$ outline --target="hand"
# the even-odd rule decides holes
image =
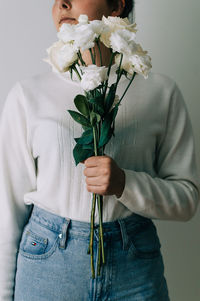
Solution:
[[[90,157],[84,161],[85,166],[84,173],[86,177],[87,190],[90,192],[102,195],[111,195],[115,194],[117,198],[120,198],[124,189],[125,183],[125,174],[123,170],[119,168],[115,161],[109,156],[105,155],[106,156],[94,156]]]

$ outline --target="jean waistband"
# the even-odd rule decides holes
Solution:
[[[49,229],[59,233],[60,240],[59,245],[60,248],[66,248],[67,240],[70,235],[77,235],[83,237],[88,237],[90,230],[90,222],[86,222],[75,220],[68,218],[55,214],[35,205],[33,205],[29,220],[34,221]],[[135,213],[133,213],[129,216],[124,218],[109,222],[103,222],[103,233],[105,240],[112,236],[112,240],[117,240],[121,239],[123,243],[123,249],[128,248],[128,238],[129,234],[137,228],[136,224],[141,223],[147,226],[149,223],[153,223],[151,219],[142,216]],[[95,223],[94,226],[94,231],[97,241],[99,228],[98,230],[99,225]]]
[[[90,223],[71,219],[69,218],[63,217],[54,213],[48,211],[42,208],[35,205],[33,205],[33,209],[30,218],[51,229],[57,232],[61,231],[63,227],[63,224],[67,224],[69,229],[71,229],[82,232],[83,231],[88,231],[90,228]],[[140,222],[151,221],[151,219],[142,216],[135,213],[133,213],[129,216],[121,219],[118,219],[114,221],[107,222],[103,222],[103,228],[104,232],[112,232],[119,231],[121,226],[126,225],[127,228],[132,228],[136,223]],[[93,228],[97,229],[99,225],[95,223]]]

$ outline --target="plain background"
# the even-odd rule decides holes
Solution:
[[[200,51],[200,0],[158,0],[137,0],[135,15],[138,31],[137,39],[148,52],[152,58],[153,71],[166,74],[176,81],[182,92],[192,121],[196,142],[197,161],[200,166],[200,139],[199,134],[200,122],[199,118],[200,106],[200,61],[199,57]],[[46,56],[46,49],[57,40],[56,33],[51,15],[51,10],[54,0],[34,0],[4,1],[0,0],[0,111],[10,88],[17,81],[31,76],[37,73],[49,71],[51,67],[41,60]],[[160,237],[165,266],[165,274],[167,279],[171,301],[200,301],[200,211],[199,206],[196,214],[189,222],[159,221],[155,222]]]

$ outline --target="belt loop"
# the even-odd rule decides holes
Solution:
[[[64,249],[66,248],[67,240],[67,233],[68,227],[70,223],[71,219],[65,219],[64,223],[62,225],[62,231],[59,235],[60,240],[59,244],[59,248]]]
[[[128,248],[128,244],[129,240],[128,239],[128,235],[127,233],[125,221],[122,219],[118,219],[118,222],[120,226],[121,233],[123,245],[123,250],[127,250]]]

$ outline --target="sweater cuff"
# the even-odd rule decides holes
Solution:
[[[139,214],[141,212],[145,212],[153,206],[149,202],[148,207],[145,203],[144,198],[140,196],[140,191],[139,191],[141,188],[138,182],[138,173],[135,171],[127,169],[122,168],[125,174],[125,184],[124,189],[120,198],[115,197],[117,198],[115,199],[120,202],[130,210],[131,207],[131,211]]]

